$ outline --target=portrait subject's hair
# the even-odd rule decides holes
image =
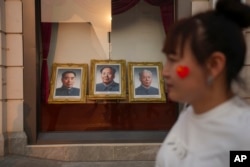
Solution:
[[[190,18],[182,19],[184,20],[179,21],[171,27],[167,35],[166,43],[165,44],[163,50],[166,54],[176,54],[176,52],[179,48],[181,51],[180,55],[183,55],[183,51],[184,45],[189,44],[192,51],[196,60],[201,66],[205,64],[206,60],[216,51],[221,52],[225,55],[226,59],[226,76],[227,86],[229,87],[233,80],[238,80],[238,75],[244,64],[246,53],[246,44],[242,30],[250,25],[250,7],[241,3],[240,0],[218,0],[215,10],[197,14]]]
[[[152,72],[149,70],[145,69],[140,72],[139,73],[139,77],[142,78],[144,72],[145,73],[149,73],[152,77]]]
[[[66,74],[70,73],[74,74],[75,78],[76,77],[76,73],[73,71],[66,71],[62,73],[62,78],[64,78]]]
[[[111,66],[104,66],[100,69],[100,73],[102,73],[102,71],[106,68],[107,68],[111,69],[113,76],[116,72],[115,68],[114,68]]]

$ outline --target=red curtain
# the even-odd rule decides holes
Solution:
[[[174,21],[174,0],[143,0],[150,4],[155,6],[159,6],[161,11],[162,21],[164,28],[164,29],[167,34],[168,28]],[[114,15],[122,13],[128,10],[136,5],[140,0],[112,0],[112,15]]]
[[[140,0],[112,0],[112,15],[114,15],[122,13],[128,10],[136,5]]]
[[[166,33],[168,32],[168,28],[174,21],[174,0],[143,0],[145,1],[152,5],[157,6],[159,6],[161,11],[162,21],[164,28],[164,29]]]
[[[47,60],[48,56],[50,47],[51,31],[52,27],[52,23],[41,23],[41,29],[42,47],[42,65],[41,80],[41,84],[42,102],[47,103],[47,102],[49,95],[49,83],[48,66]]]

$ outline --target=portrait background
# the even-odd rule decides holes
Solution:
[[[57,68],[57,73],[56,77],[57,75],[56,82],[56,88],[60,88],[62,85],[61,79],[62,77],[62,73],[66,71],[74,71],[76,74],[75,82],[73,87],[80,88],[81,88],[81,83],[82,77],[81,79],[82,70],[80,69],[64,68],[59,68],[61,67]]]
[[[158,73],[158,68],[154,66],[150,67],[134,66],[133,69],[134,78],[134,82],[135,88],[136,88],[141,85],[141,83],[139,79],[139,72],[140,72],[145,69],[146,70],[148,70],[152,72],[152,81],[151,86],[159,89],[159,85],[158,78],[159,78]]]

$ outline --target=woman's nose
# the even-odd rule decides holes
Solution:
[[[168,77],[170,76],[170,71],[168,67],[169,67],[166,62],[165,65],[164,65],[162,73],[163,77],[167,78]]]

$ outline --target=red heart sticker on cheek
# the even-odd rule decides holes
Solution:
[[[189,71],[190,71],[188,67],[186,66],[178,66],[176,69],[176,71],[179,77],[183,79],[187,77],[189,75]]]

